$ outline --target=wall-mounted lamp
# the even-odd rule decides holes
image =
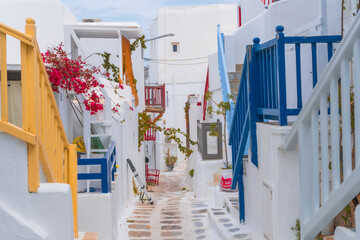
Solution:
[[[146,39],[145,42],[146,42],[162,38],[167,37],[171,37],[175,36],[174,33],[168,33],[170,34],[165,34],[160,36],[149,39]]]

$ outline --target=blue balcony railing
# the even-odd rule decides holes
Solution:
[[[316,85],[318,76],[317,44],[327,44],[328,61],[331,59],[333,51],[333,43],[340,42],[342,36],[323,36],[301,37],[285,37],[283,33],[284,29],[281,25],[275,28],[277,33],[275,38],[260,45],[260,38],[254,38],[253,45],[247,45],[246,54],[235,108],[234,110],[229,140],[232,149],[233,175],[232,188],[239,187],[239,205],[240,221],[245,221],[244,193],[243,180],[243,159],[246,143],[250,137],[251,162],[258,167],[256,128],[256,122],[263,122],[269,120],[277,120],[282,127],[288,124],[288,116],[295,116],[299,114],[303,105],[302,92],[303,84],[301,78],[301,45],[306,44],[310,44],[311,48],[312,88]],[[287,104],[286,76],[285,59],[285,48],[286,44],[293,44],[295,48],[296,80],[296,108],[289,108]]]
[[[116,153],[115,146],[115,142],[112,142],[112,143],[109,149],[103,158],[96,158],[78,159],[78,165],[88,166],[93,165],[100,165],[100,172],[98,173],[78,173],[78,180],[101,180],[101,192],[104,193],[110,193],[111,191],[111,182],[115,180],[114,178],[114,174],[116,170],[115,163],[116,165],[116,161],[115,157]]]

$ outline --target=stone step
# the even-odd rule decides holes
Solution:
[[[229,82],[234,82],[232,81],[236,82],[239,82],[241,78],[241,72],[228,72],[228,76]]]
[[[210,222],[213,228],[215,228],[217,233],[221,239],[226,240],[246,239],[257,240],[264,240],[266,239],[257,234],[250,228],[244,224],[239,223],[239,221],[234,219],[231,215],[227,213],[226,209],[220,208],[211,208],[208,213]]]
[[[110,126],[113,124],[111,122],[107,121],[91,121],[90,123],[97,126]]]
[[[350,229],[342,227],[337,227],[335,231],[335,234],[334,239],[337,240],[355,240],[360,239],[360,205],[356,206],[355,215],[356,230],[354,229]]]
[[[238,197],[234,197],[226,196],[228,197],[224,197],[224,209],[235,219],[239,218],[239,201]]]
[[[99,234],[96,232],[79,232],[78,236],[79,237],[74,239],[77,240],[99,240],[100,238],[99,239]]]
[[[243,64],[236,64],[236,72],[242,72],[243,66]]]

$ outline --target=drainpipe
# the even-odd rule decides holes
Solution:
[[[322,31],[322,35],[326,35],[328,34],[327,23],[327,0],[320,0],[320,7],[321,15]]]

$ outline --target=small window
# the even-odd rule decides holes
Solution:
[[[171,44],[172,48],[172,52],[174,53],[178,53],[179,51],[179,43],[177,42],[172,42]]]

